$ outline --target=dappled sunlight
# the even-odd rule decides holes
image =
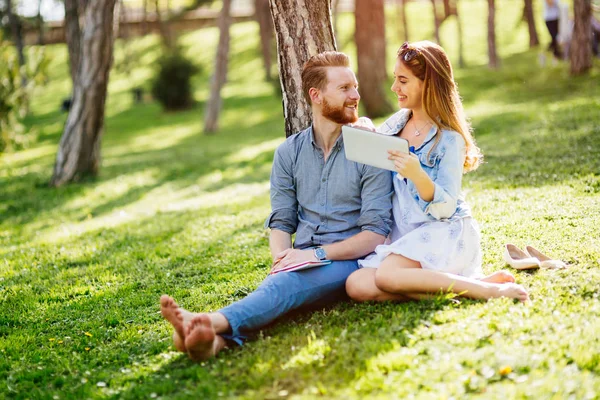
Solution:
[[[269,190],[269,182],[241,184],[231,184],[220,190],[209,193],[203,193],[198,185],[175,191],[169,183],[143,193],[139,199],[121,207],[112,208],[105,214],[97,216],[89,214],[86,220],[78,222],[67,222],[40,232],[35,241],[39,243],[59,243],[70,237],[77,236],[90,232],[108,229],[132,222],[150,218],[161,212],[187,211],[220,207],[247,202],[258,196],[266,196]],[[130,190],[133,179],[142,184],[152,182],[151,174],[141,174],[137,176],[105,184],[113,188],[114,197],[125,194]],[[66,208],[88,208],[92,211],[88,195],[68,204]],[[94,192],[99,201],[105,193],[98,187]],[[194,193],[198,193],[194,197],[184,198]]]
[[[193,135],[198,134],[199,126],[195,124],[180,124],[178,125],[171,125],[168,127],[162,127],[146,129],[143,135],[138,135],[129,138],[127,145],[109,146],[104,150],[104,154],[107,159],[111,157],[117,158],[125,156],[134,148],[136,153],[144,152],[154,150],[166,149],[174,146]],[[108,166],[111,162],[107,160]]]
[[[0,177],[6,174],[15,163],[31,162],[36,159],[51,156],[56,154],[57,149],[57,145],[45,145],[41,146],[37,146],[32,148],[10,153],[3,153],[0,159]],[[4,163],[9,169],[4,169]],[[15,175],[13,170],[10,175]]]
[[[268,152],[273,152],[279,144],[281,144],[284,140],[284,138],[277,138],[260,143],[256,145],[251,146],[247,146],[235,153],[231,154],[225,158],[225,163],[237,163],[251,161],[263,153]]]
[[[323,365],[325,362],[325,357],[331,352],[331,348],[327,342],[321,339],[316,339],[315,333],[312,331],[310,336],[307,337],[308,341],[307,345],[299,349],[281,368],[285,370],[288,369],[306,367],[312,364]],[[292,351],[296,350],[293,346]]]

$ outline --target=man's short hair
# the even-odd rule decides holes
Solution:
[[[349,59],[347,55],[343,53],[334,51],[326,51],[313,56],[304,64],[301,77],[302,81],[302,88],[306,101],[310,104],[311,102],[309,92],[310,88],[316,88],[320,90],[324,89],[327,83],[327,67],[350,67]]]

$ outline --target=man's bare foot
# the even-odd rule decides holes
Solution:
[[[503,284],[492,284],[493,286],[490,292],[490,298],[497,298],[504,297],[516,299],[522,302],[526,302],[529,298],[528,294],[524,287],[520,285],[513,283],[505,283]]]
[[[206,360],[214,356],[225,347],[225,340],[220,336],[216,335],[211,319],[207,314],[199,314],[194,316],[186,327],[185,344],[190,358],[196,361]]]
[[[513,275],[508,272],[504,271],[499,271],[492,273],[492,274],[480,279],[481,281],[491,283],[514,283],[515,279]]]
[[[176,349],[183,352],[187,352],[184,342],[185,338],[185,328],[189,323],[195,314],[181,308],[177,304],[171,296],[163,295],[160,300],[161,306],[161,312],[164,318],[168,320],[174,328],[173,339]]]

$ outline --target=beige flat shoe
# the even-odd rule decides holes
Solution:
[[[540,262],[540,267],[548,269],[563,269],[567,268],[567,264],[560,260],[556,260],[552,259],[531,246],[526,246],[526,253],[532,257],[537,258]]]
[[[503,257],[507,264],[514,268],[514,269],[521,270],[535,269],[540,267],[540,262],[537,258],[533,257],[522,250],[516,246],[512,244],[506,244],[504,250]]]

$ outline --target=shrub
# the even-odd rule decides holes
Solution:
[[[152,85],[152,96],[159,101],[165,110],[177,110],[192,107],[193,101],[191,86],[191,77],[199,71],[199,68],[179,52],[175,52],[166,54],[161,57],[158,62],[158,70]]]

